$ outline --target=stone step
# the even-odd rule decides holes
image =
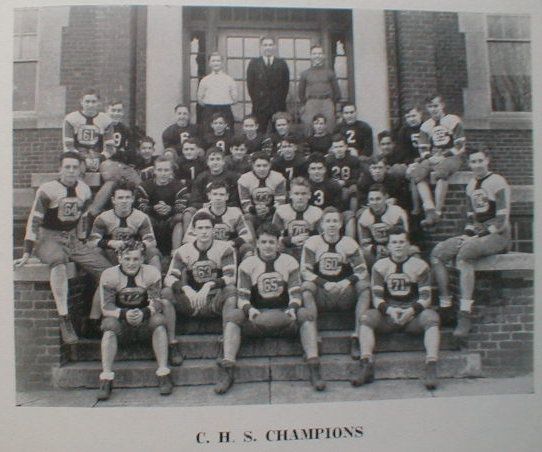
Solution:
[[[253,338],[243,342],[239,354],[239,358],[273,357],[286,356],[302,356],[302,348],[298,338]],[[221,336],[210,334],[188,335],[178,337],[182,354],[186,359],[213,359],[221,354]],[[423,338],[401,333],[390,335],[383,335],[378,338],[376,348],[377,352],[397,352],[424,351]],[[320,335],[320,355],[341,354],[350,355],[350,331],[323,331]],[[117,361],[152,360],[154,355],[150,344],[141,342],[125,345],[120,345],[117,357]],[[100,340],[82,340],[72,348],[70,361],[100,361]],[[450,331],[443,331],[440,350],[458,350],[458,345]]]
[[[300,357],[280,357],[278,358],[245,358],[239,360],[236,370],[236,382],[287,381],[309,380],[309,370]],[[424,354],[420,352],[395,352],[376,355],[376,379],[417,379],[423,372]],[[53,368],[53,382],[56,387],[67,388],[94,388],[98,386],[101,369],[100,362],[87,362],[70,363],[58,368]],[[155,372],[157,363],[148,361],[127,361],[115,363],[115,387],[148,387],[157,386]],[[195,359],[185,361],[181,367],[172,368],[172,377],[177,386],[214,384],[218,378],[218,368],[214,359]],[[442,378],[482,377],[481,360],[477,353],[452,352],[443,352],[438,367],[438,375]],[[328,381],[348,381],[354,376],[359,364],[344,355],[328,355],[322,357],[322,378]]]

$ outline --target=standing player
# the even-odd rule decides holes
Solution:
[[[177,104],[174,109],[175,117],[175,123],[167,127],[162,134],[163,149],[167,149],[170,148],[178,150],[184,141],[189,138],[198,138],[199,136],[197,125],[190,124],[190,115],[189,108],[183,104]]]
[[[272,222],[279,230],[283,231],[283,236],[281,240],[285,252],[295,257],[298,262],[300,261],[302,248],[307,239],[312,235],[318,234],[318,224],[322,215],[322,211],[317,207],[309,205],[311,195],[309,182],[304,177],[297,177],[292,180],[290,190],[290,202],[277,207]]]
[[[59,179],[42,184],[37,191],[33,205],[27,222],[23,256],[14,262],[16,267],[23,266],[28,260],[33,250],[38,258],[50,267],[50,284],[59,317],[60,329],[63,342],[69,344],[77,342],[78,338],[68,317],[68,279],[66,265],[70,259],[83,267],[97,282],[102,272],[111,266],[108,260],[95,249],[80,241],[77,235],[77,226],[82,213],[90,201],[92,195],[89,187],[79,179],[81,164],[79,153],[67,151],[61,155],[60,172]]]
[[[119,250],[119,265],[108,269],[102,273],[100,281],[101,306],[104,317],[102,324],[103,337],[101,346],[102,370],[100,374],[100,388],[97,396],[97,400],[107,400],[110,396],[115,375],[113,371],[113,363],[117,352],[118,342],[118,337],[130,334],[134,336],[152,334],[152,344],[158,367],[156,371],[161,395],[168,395],[172,393],[173,387],[167,362],[168,358],[168,346],[166,328],[166,320],[162,312],[162,302],[160,298],[161,282],[161,274],[155,267],[143,264],[143,249],[144,245],[140,242],[127,242]]]
[[[411,334],[424,334],[424,343],[426,352],[424,384],[427,389],[435,389],[437,385],[437,363],[440,339],[439,320],[438,314],[430,308],[431,302],[431,276],[429,266],[422,260],[414,256],[409,256],[409,245],[408,236],[405,230],[398,227],[389,231],[388,247],[390,256],[376,262],[372,270],[371,284],[373,308],[362,316],[359,337],[361,349],[361,357],[359,373],[351,382],[355,387],[374,381],[374,362],[373,353],[375,345],[375,332],[389,333],[401,330]]]
[[[159,156],[154,163],[154,178],[146,181],[137,189],[136,200],[136,207],[150,217],[154,231],[159,251],[165,256],[169,256],[171,252],[180,246],[183,238],[183,231],[186,231],[190,220],[185,213],[188,204],[189,194],[187,186],[182,182],[173,178],[173,163],[164,156]]]
[[[301,262],[301,272],[303,280],[303,299],[315,302],[319,311],[340,311],[349,310],[355,307],[355,328],[352,334],[351,349],[351,355],[353,359],[359,359],[358,335],[359,321],[362,315],[369,307],[370,300],[369,285],[369,277],[363,256],[358,244],[351,238],[341,234],[342,222],[342,215],[335,207],[327,207],[323,212],[321,219],[321,226],[322,234],[309,237],[303,247]]]
[[[357,110],[355,105],[351,103],[345,103],[342,108],[342,117],[343,121],[337,128],[336,132],[341,134],[345,137],[347,145],[351,151],[363,161],[368,161],[373,153],[373,132],[371,126],[367,123],[357,119]]]
[[[286,202],[286,181],[282,174],[272,170],[269,155],[263,151],[253,154],[252,165],[252,171],[248,172],[241,176],[238,181],[239,197],[241,204],[241,208],[246,215],[246,219],[253,231],[257,229],[262,222],[271,221],[276,207]]]
[[[241,343],[241,336],[291,336],[299,332],[306,362],[309,368],[311,384],[318,391],[324,390],[326,385],[320,376],[320,361],[318,356],[317,335],[317,313],[314,303],[304,302],[301,293],[301,283],[298,263],[293,257],[279,252],[279,239],[281,231],[271,224],[265,223],[258,228],[257,254],[247,258],[239,265],[238,290],[238,301],[228,300],[224,307],[224,357],[220,362],[221,376],[215,388],[217,394],[224,394],[233,384],[236,359]]]
[[[425,212],[425,219],[420,223],[424,227],[430,227],[440,222],[448,188],[448,179],[462,167],[462,157],[464,153],[465,139],[462,121],[460,117],[445,113],[445,105],[441,95],[435,94],[426,98],[426,107],[431,117],[421,125],[418,143],[421,162],[412,164],[407,174],[415,181]],[[435,173],[437,181],[435,188],[434,201],[429,179],[431,172]]]
[[[463,235],[448,239],[436,245],[431,254],[431,261],[433,273],[439,289],[439,302],[444,319],[449,316],[452,305],[452,300],[448,286],[448,275],[445,265],[455,257],[460,276],[459,284],[460,288],[460,302],[457,326],[453,333],[457,337],[463,338],[467,337],[471,326],[471,310],[474,302],[473,297],[475,281],[474,264],[482,257],[506,252],[510,243],[510,226],[509,222],[510,204],[510,187],[503,177],[489,171],[489,150],[470,149],[468,153],[468,163],[475,177],[467,183],[466,192],[469,201],[468,222]]]

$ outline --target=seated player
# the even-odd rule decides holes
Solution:
[[[299,332],[306,362],[309,368],[311,384],[318,391],[325,390],[325,383],[320,376],[320,361],[318,356],[317,335],[317,312],[314,303],[304,302],[301,292],[301,283],[298,263],[293,257],[279,252],[279,239],[281,231],[272,224],[263,223],[258,230],[257,254],[246,258],[240,265],[238,271],[238,298],[237,303],[232,299],[227,301],[224,307],[223,321],[224,325],[224,357],[219,363],[221,374],[215,389],[216,394],[224,394],[233,385],[236,359],[241,343],[241,336],[271,336],[280,337],[293,335]]]
[[[247,153],[246,138],[238,135],[232,138],[230,145],[230,151],[231,155],[226,156],[225,161],[225,170],[235,173],[239,176],[251,170],[252,166],[250,157]]]
[[[67,151],[61,155],[59,179],[42,184],[37,190],[34,202],[27,222],[23,256],[14,262],[15,267],[22,267],[28,260],[32,252],[45,264],[50,267],[50,284],[59,317],[60,330],[63,342],[69,345],[77,342],[78,338],[68,317],[68,279],[66,265],[70,260],[76,262],[88,272],[97,283],[101,273],[112,265],[98,250],[79,240],[77,228],[81,215],[90,202],[92,195],[90,188],[80,179],[81,162],[79,153]]]
[[[262,144],[262,150],[266,151],[273,157],[279,153],[282,140],[285,137],[291,134],[290,128],[292,119],[289,113],[285,112],[275,112],[271,119],[272,127],[272,131],[264,140]]]
[[[320,223],[322,233],[308,238],[303,247],[301,262],[301,272],[303,280],[303,298],[315,303],[319,311],[340,311],[349,310],[355,307],[355,328],[352,334],[351,349],[351,355],[353,359],[359,359],[358,337],[359,321],[362,315],[369,307],[370,300],[369,285],[369,278],[365,262],[359,246],[352,238],[341,235],[342,221],[342,215],[335,207],[327,207],[323,212]]]
[[[475,281],[474,264],[482,257],[507,252],[510,242],[510,225],[509,221],[510,205],[510,188],[506,180],[500,175],[493,173],[489,170],[489,150],[469,149],[468,154],[468,163],[475,176],[467,183],[466,192],[469,202],[467,217],[468,221],[462,236],[450,238],[436,245],[431,254],[432,271],[439,289],[439,302],[443,319],[448,321],[452,307],[452,300],[448,285],[448,275],[445,265],[455,257],[457,266],[459,270],[459,279],[460,299],[457,326],[453,332],[454,336],[461,338],[467,337],[471,326],[471,314]]]
[[[232,131],[229,129],[227,121],[223,113],[215,113],[211,115],[211,121],[210,126],[212,130],[204,134],[202,140],[202,147],[207,150],[211,147],[216,147],[220,149],[224,152],[224,155],[229,155],[232,135]]]
[[[278,172],[284,176],[287,182],[287,189],[289,189],[290,181],[296,177],[302,176],[306,176],[306,160],[298,148],[299,143],[296,137],[292,135],[283,136],[280,146],[281,152],[271,160],[271,169]]]
[[[245,173],[239,178],[238,183],[239,198],[241,203],[241,207],[245,215],[250,228],[254,231],[263,223],[271,220],[277,206],[286,202],[286,181],[282,174],[272,170],[269,156],[265,151],[260,151],[252,155],[252,171]]]
[[[136,208],[148,215],[151,220],[159,251],[165,256],[169,256],[171,252],[180,246],[183,238],[183,231],[187,230],[190,219],[187,214],[185,215],[189,197],[188,189],[184,183],[173,178],[173,163],[164,156],[158,156],[154,163],[154,178],[146,181],[136,189]]]
[[[155,267],[143,264],[143,251],[144,245],[140,242],[131,241],[125,243],[119,250],[119,265],[115,266],[104,271],[101,276],[100,281],[101,306],[104,318],[101,327],[103,332],[101,348],[102,354],[102,371],[100,375],[100,388],[97,396],[97,400],[106,400],[110,397],[114,380],[113,363],[118,349],[118,338],[130,337],[134,339],[152,335],[152,344],[158,367],[156,371],[161,395],[168,395],[172,393],[173,387],[168,366],[168,347],[165,316],[162,312],[162,302],[160,298],[161,282],[161,274]]]
[[[138,145],[135,158],[135,168],[138,172],[142,181],[153,179],[154,163],[157,156],[155,154],[155,141],[150,137],[147,136],[140,139]]]
[[[318,224],[322,215],[322,211],[317,207],[309,205],[311,195],[309,182],[304,177],[296,177],[291,182],[289,203],[278,206],[273,217],[272,223],[284,233],[281,239],[281,243],[286,253],[292,255],[299,263],[301,256],[301,251],[304,244],[308,238],[312,235],[318,234]]]
[[[429,266],[421,259],[409,255],[409,244],[408,235],[404,229],[397,227],[390,230],[388,243],[389,257],[377,261],[372,270],[371,284],[373,308],[362,315],[359,337],[361,352],[361,358],[359,372],[351,382],[355,387],[374,381],[374,362],[373,353],[375,345],[375,333],[389,333],[402,330],[411,334],[424,334],[424,343],[426,351],[425,370],[423,382],[427,389],[435,389],[437,385],[437,364],[440,340],[439,317],[435,311],[429,308],[431,304],[431,275]]]
[[[189,208],[194,212],[203,207],[207,201],[206,196],[206,188],[211,182],[218,181],[224,182],[230,195],[228,205],[235,206],[239,206],[239,200],[237,186],[237,182],[239,178],[237,174],[225,169],[225,161],[224,152],[220,149],[216,147],[210,147],[206,153],[206,158],[207,170],[197,176],[192,185],[191,195],[189,203]]]
[[[190,138],[194,139],[199,137],[198,127],[196,125],[190,124],[190,114],[188,106],[183,104],[179,104],[174,107],[175,119],[175,123],[167,127],[162,134],[163,149],[173,148],[179,153],[181,146],[185,140]]]
[[[229,301],[235,305],[237,300],[235,287],[237,267],[235,251],[228,242],[214,239],[214,219],[211,214],[204,212],[197,212],[193,218],[193,228],[196,239],[192,242],[186,243],[176,250],[164,280],[165,287],[161,295],[176,307],[171,316],[168,315],[168,331],[171,335],[170,339],[174,337],[176,318],[175,312],[184,319],[188,317],[221,317],[224,304]]]
[[[372,127],[367,123],[357,119],[357,110],[355,105],[351,103],[345,103],[342,108],[342,123],[338,125],[335,132],[343,135],[346,140],[346,144],[354,156],[358,156],[362,162],[368,161],[373,153],[373,146]]]
[[[332,144],[332,136],[327,130],[327,120],[325,116],[321,114],[316,114],[313,118],[312,122],[313,132],[306,140],[307,147],[306,151],[309,155],[313,153],[319,153],[325,156],[328,154]]]
[[[448,189],[448,179],[462,167],[462,155],[464,154],[465,136],[462,122],[460,117],[445,113],[445,104],[441,95],[435,94],[426,98],[426,107],[431,117],[421,125],[419,136],[418,145],[420,156],[420,161],[411,165],[406,173],[416,184],[426,218],[420,222],[421,226],[428,228],[433,226],[440,221]],[[437,179],[434,200],[430,185],[430,172],[434,172]]]
[[[204,158],[199,155],[198,142],[193,138],[186,138],[180,146],[180,153],[177,153],[174,159],[175,165],[175,178],[187,186],[190,190],[193,183],[197,176],[206,170],[207,168]]]
[[[104,113],[98,111],[100,99],[98,93],[92,89],[86,89],[82,93],[80,100],[81,110],[75,111],[70,113],[65,117],[63,127],[63,139],[64,151],[72,151],[80,153],[83,160],[82,172],[98,172],[101,163],[105,158],[102,154],[104,148],[111,146],[113,142],[113,125],[110,117]]]
[[[364,209],[360,215],[358,221],[358,237],[369,271],[377,260],[388,256],[388,251],[387,247],[389,230],[397,226],[401,226],[408,233],[408,217],[405,211],[400,207],[396,205],[389,205],[387,201],[387,194],[383,185],[376,184],[370,187],[368,194],[368,208]],[[416,247],[412,247],[412,253],[420,251]]]
[[[263,140],[264,142],[264,137],[262,133],[258,131],[259,124],[256,117],[252,115],[248,115],[244,117],[242,125],[242,132],[245,139],[245,143],[247,150],[247,154],[251,155],[255,152],[262,150]]]
[[[240,208],[227,205],[229,194],[227,186],[223,181],[215,181],[208,184],[206,191],[209,202],[207,206],[202,208],[197,212],[204,212],[211,215],[214,220],[214,238],[228,242],[237,252],[241,259],[248,252],[253,250],[254,238],[249,228],[246,223],[244,216]],[[193,221],[191,220],[182,243],[193,242],[196,238]]]

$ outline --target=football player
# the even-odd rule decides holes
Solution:
[[[148,334],[152,335],[152,345],[158,365],[156,372],[158,379],[160,395],[168,395],[172,393],[173,387],[168,366],[168,346],[166,330],[166,320],[162,312],[162,302],[160,298],[161,284],[161,272],[152,266],[143,264],[143,251],[144,245],[140,242],[130,241],[125,243],[118,249],[119,255],[119,265],[115,266],[104,271],[101,276],[100,283],[101,306],[104,318],[101,327],[103,332],[101,348],[102,370],[100,374],[100,388],[97,396],[97,400],[107,400],[110,396],[115,375],[113,371],[113,363],[118,349],[118,337],[128,335],[136,338]]]
[[[190,124],[190,112],[188,106],[183,104],[179,104],[174,107],[175,119],[175,123],[167,127],[162,134],[163,149],[172,148],[178,151],[185,140],[190,138],[194,139],[199,137],[198,127],[196,125]]]
[[[469,164],[474,176],[467,185],[466,192],[469,202],[467,217],[468,221],[463,234],[457,237],[450,238],[436,245],[431,254],[432,270],[439,289],[439,302],[444,320],[449,320],[452,304],[452,300],[448,286],[448,275],[445,265],[455,257],[460,276],[459,280],[460,294],[459,313],[456,327],[453,333],[456,337],[463,338],[467,337],[471,326],[471,313],[475,280],[474,264],[482,257],[506,252],[510,243],[510,225],[509,221],[510,207],[510,188],[506,180],[500,175],[494,173],[489,170],[489,151],[474,148],[467,151]]]
[[[316,114],[313,118],[312,124],[313,132],[307,139],[307,150],[308,154],[319,153],[323,155],[327,155],[332,145],[332,135],[327,132],[327,120],[325,116],[321,114]]]
[[[319,311],[340,311],[349,310],[355,307],[355,328],[352,334],[351,346],[351,357],[359,360],[358,334],[359,320],[362,314],[368,309],[370,301],[369,286],[369,278],[363,255],[358,244],[350,237],[342,236],[341,231],[343,220],[342,214],[335,207],[327,207],[323,212],[320,223],[322,233],[308,238],[303,247],[301,261],[301,272],[303,280],[303,295],[305,300],[314,301]]]
[[[288,135],[283,137],[280,146],[281,152],[271,160],[272,170],[279,172],[284,176],[287,182],[287,189],[289,189],[289,184],[293,178],[306,175],[306,159],[298,149],[298,141],[296,137],[292,135]]]
[[[389,257],[378,260],[373,267],[371,281],[373,308],[362,315],[359,335],[361,354],[359,373],[351,382],[355,387],[374,381],[374,362],[373,353],[375,345],[375,333],[389,333],[401,330],[411,334],[424,334],[424,343],[426,351],[425,370],[423,381],[426,389],[435,389],[437,385],[437,364],[440,338],[439,315],[431,308],[431,273],[429,267],[423,260],[409,254],[409,244],[408,235],[404,229],[396,227],[389,230],[389,238],[388,243]]]
[[[245,144],[247,149],[247,153],[250,155],[257,151],[262,150],[262,145],[264,140],[264,136],[258,129],[259,127],[256,116],[248,115],[244,117],[242,127],[242,132],[245,139]]]
[[[373,153],[373,132],[371,126],[367,123],[357,119],[357,110],[355,105],[351,103],[345,103],[342,108],[342,123],[337,127],[336,132],[342,134],[346,140],[346,143],[348,147],[354,155],[360,157],[360,161],[368,161]]]
[[[230,151],[231,155],[226,156],[225,160],[226,164],[226,170],[235,173],[239,176],[251,170],[251,157],[247,153],[246,138],[238,135],[232,138],[230,145]]]
[[[320,361],[318,356],[317,335],[317,312],[314,304],[305,303],[301,294],[301,283],[298,262],[291,256],[279,253],[279,239],[281,231],[272,224],[263,223],[258,230],[257,254],[246,258],[240,265],[237,289],[238,297],[237,304],[233,299],[226,302],[224,309],[224,356],[219,365],[221,372],[220,378],[215,388],[216,394],[222,394],[228,391],[234,381],[234,372],[237,354],[241,343],[241,336],[290,336],[299,332],[305,358],[309,368],[311,384],[318,391],[325,390],[325,383],[320,376]]]
[[[203,148],[207,150],[211,147],[216,147],[220,149],[224,152],[224,155],[229,155],[232,135],[232,132],[229,127],[225,115],[222,113],[213,113],[211,116],[211,120],[210,124],[211,128],[210,132],[203,134],[202,143]]]
[[[204,158],[199,155],[198,142],[192,138],[188,138],[180,146],[181,150],[180,154],[177,154],[175,160],[175,178],[182,181],[190,190],[193,183],[199,174],[203,173],[207,168]]]

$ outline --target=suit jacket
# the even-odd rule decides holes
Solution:
[[[286,99],[289,88],[289,70],[286,62],[282,59],[274,57],[273,63],[269,69],[266,65],[262,57],[252,59],[249,63],[247,70],[247,87],[253,106],[253,111],[268,111],[273,112],[286,110]]]

